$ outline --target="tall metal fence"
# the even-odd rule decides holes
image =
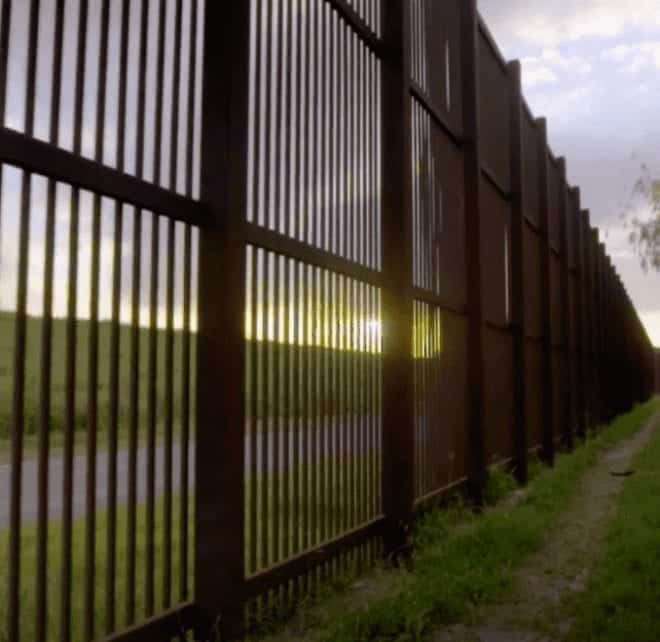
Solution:
[[[654,354],[625,289],[566,176],[566,163],[548,148],[545,120],[534,118],[521,95],[519,63],[505,62],[471,0],[255,0],[229,3],[192,0],[1,0],[0,28],[0,640],[129,640],[234,638],[254,619],[313,591],[331,576],[403,548],[414,512],[462,485],[479,499],[489,464],[509,464],[522,482],[532,453],[551,463],[556,450],[652,394]]]

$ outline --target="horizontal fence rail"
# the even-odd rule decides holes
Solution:
[[[520,64],[504,59],[472,0],[263,0],[224,3],[196,0],[1,0],[0,22],[0,641],[235,639],[342,573],[406,553],[413,515],[460,487],[480,500],[488,465],[510,466],[522,482],[533,454],[552,464],[555,453],[659,389],[660,363],[577,189],[568,184],[565,161],[548,147],[546,121],[533,116],[520,90]]]

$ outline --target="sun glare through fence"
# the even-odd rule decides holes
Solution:
[[[246,565],[250,574],[258,572],[377,518],[381,511],[381,319],[379,290],[359,281],[248,245],[247,264],[247,338],[246,398],[247,414],[246,451]]]
[[[545,122],[535,119],[517,92],[516,66],[505,61],[472,0],[216,0],[0,0],[0,642],[181,639],[242,636],[244,624],[269,623],[295,600],[354,572],[383,552],[396,555],[405,548],[414,513],[466,484],[478,491],[488,464],[527,463],[527,453],[566,444],[646,395],[645,335],[613,266],[566,176],[566,164],[548,150]]]

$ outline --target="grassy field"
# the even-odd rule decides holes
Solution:
[[[323,615],[318,630],[312,631],[306,639],[327,642],[363,642],[381,640],[423,640],[436,626],[460,620],[477,604],[492,601],[510,589],[514,570],[529,555],[541,546],[545,535],[574,492],[577,483],[603,450],[635,433],[660,406],[657,398],[620,417],[570,454],[558,456],[555,469],[544,469],[531,482],[523,500],[510,509],[488,512],[482,516],[475,516],[469,509],[441,510],[432,513],[419,525],[415,540],[415,563],[413,572],[400,573],[381,590],[375,589],[377,597],[357,610],[349,609],[342,603],[341,610],[328,609]]]
[[[246,408],[258,417],[287,416],[305,416],[312,402],[317,412],[366,411],[368,401],[353,391],[365,389],[370,382],[376,399],[379,356],[365,352],[333,351],[317,347],[306,347],[250,341],[247,345],[246,380]],[[25,436],[27,454],[33,452],[39,424],[39,388],[42,374],[40,345],[42,330],[41,318],[29,318],[27,323]],[[14,315],[0,311],[0,458],[7,449],[13,386]],[[65,320],[57,319],[53,322],[53,355],[50,424],[55,450],[60,442],[57,436],[64,427],[66,359],[67,353]],[[98,387],[99,447],[102,448],[109,420],[111,335],[110,322],[100,322],[99,326]],[[89,322],[80,319],[77,323],[76,362],[76,430],[83,434],[87,425],[88,382]],[[130,412],[130,383],[131,327],[120,325],[119,422],[120,434],[126,431]],[[141,327],[139,331],[138,408],[140,427],[147,422],[147,393],[149,377],[149,353],[150,331]],[[158,426],[162,427],[168,398],[165,373],[166,333],[158,329],[156,396]],[[175,422],[181,415],[183,333],[176,330],[173,334],[173,403]],[[191,416],[194,416],[195,364],[196,335],[191,334],[190,390]],[[294,395],[294,363],[299,371],[298,396]],[[367,372],[371,367],[372,378],[367,380]]]
[[[658,616],[660,601],[660,509],[657,501],[660,496],[660,431],[656,433],[650,445],[637,456],[632,465],[634,474],[625,481],[616,516],[609,528],[603,558],[591,579],[584,597],[577,604],[576,613],[577,621],[570,639],[576,642],[657,642],[660,638],[660,620]]]
[[[28,438],[38,431],[40,401],[39,390],[42,373],[41,345],[42,319],[29,317],[27,326],[25,397],[25,433]],[[9,429],[13,383],[14,337],[15,318],[12,313],[0,312],[0,440],[7,439]],[[64,424],[66,361],[67,356],[66,321],[57,318],[53,323],[50,429],[54,433],[61,432]],[[90,322],[80,319],[77,324],[76,363],[76,429],[83,432],[87,425],[87,408],[89,372],[88,356]],[[99,344],[98,403],[99,428],[102,436],[106,431],[109,417],[109,399],[111,336],[110,322],[100,322],[98,329]],[[119,415],[120,429],[126,429],[129,415],[131,328],[121,324],[120,329]],[[149,330],[139,329],[139,416],[142,424],[147,420],[147,400]],[[165,372],[166,332],[157,331],[157,355],[158,367],[156,385],[157,411],[158,419],[161,424],[165,414],[167,395]],[[173,375],[174,386],[172,399],[176,417],[181,408],[182,374],[182,331],[174,332]],[[192,352],[191,374],[194,374],[194,358],[195,338],[192,334],[191,348]]]
[[[37,538],[36,527],[24,527],[22,531],[20,570],[22,581],[20,589],[20,618],[21,640],[34,641]],[[60,524],[52,521],[48,531],[47,624],[48,637],[43,642],[58,640],[61,588],[60,583],[62,534]],[[72,640],[82,640],[85,586],[85,558],[84,549],[86,521],[80,518],[74,522],[73,535],[72,577]],[[106,542],[107,514],[101,511],[97,516],[96,533],[96,559],[95,594],[96,636],[101,637],[105,623]],[[116,591],[117,623],[124,623],[126,590],[127,506],[120,506],[117,515]],[[136,610],[137,622],[144,618],[146,530],[144,507],[139,507],[137,514],[137,553]],[[165,548],[163,544],[163,522],[164,518],[163,501],[158,501],[156,507],[155,550],[155,580],[154,584],[156,609],[160,610],[163,594],[163,564]],[[174,603],[179,602],[179,583],[182,570],[181,565],[180,511],[179,500],[175,496],[173,505],[172,596]],[[7,592],[6,576],[8,543],[8,531],[3,529],[0,533],[0,642],[8,642],[4,628],[6,622]],[[192,519],[189,523],[189,543],[193,542]],[[192,587],[192,567],[188,569],[189,586]],[[189,553],[189,565],[193,556]]]
[[[349,475],[326,479],[324,497],[319,491],[319,470],[330,470],[330,460],[319,461],[316,470],[316,491],[312,481],[312,465],[304,465],[293,471],[246,479],[246,563],[248,572],[261,570],[300,551],[300,544],[314,546],[322,543],[320,514],[324,514],[328,528],[325,537],[333,537],[345,522],[349,528],[356,525],[354,507],[369,505],[374,511],[376,487],[354,486],[350,471],[374,463],[368,458],[338,458],[333,468],[338,473],[348,467]],[[36,526],[23,526],[21,533],[20,575],[21,579],[21,641],[34,641],[37,538]],[[48,635],[45,642],[58,639],[62,532],[60,521],[52,520],[48,529]],[[82,639],[85,588],[85,537],[87,522],[84,518],[74,520],[73,533],[72,566],[73,641]],[[95,588],[96,600],[95,618],[97,634],[101,633],[106,620],[105,603],[107,513],[99,510],[96,522]],[[144,619],[146,568],[146,511],[144,505],[138,505],[136,513],[137,520],[136,537],[136,618],[138,622]],[[124,622],[126,588],[127,506],[118,507],[116,588],[117,594],[117,622],[120,629]],[[157,612],[162,603],[164,546],[164,501],[156,501],[155,548],[155,600]],[[179,497],[174,495],[172,518],[172,603],[179,601],[179,584],[181,573],[181,518]],[[4,632],[7,602],[7,574],[8,532],[0,529],[0,642],[9,642]],[[189,566],[193,561],[193,500],[191,496],[189,504],[188,534],[189,540]],[[293,483],[296,478],[299,484],[298,500],[294,500]],[[193,585],[192,567],[187,568],[188,584],[191,590]],[[312,513],[317,516],[312,528]],[[253,489],[256,502],[252,505]]]

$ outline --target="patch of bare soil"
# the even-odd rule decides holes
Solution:
[[[476,609],[470,622],[438,630],[432,637],[433,642],[557,642],[565,638],[572,626],[570,603],[586,588],[589,575],[599,560],[608,524],[614,513],[625,478],[630,473],[631,460],[649,441],[659,421],[656,416],[635,436],[605,453],[584,477],[575,495],[550,532],[542,549],[527,560],[515,575],[513,590],[500,602]]]

